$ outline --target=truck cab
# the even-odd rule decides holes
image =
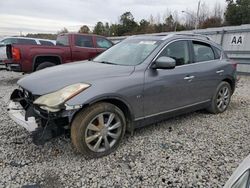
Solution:
[[[19,72],[32,72],[43,69],[49,67],[66,63],[90,59],[96,56],[104,51],[113,45],[113,43],[104,37],[96,35],[89,34],[71,33],[66,33],[64,34],[60,34],[57,38],[55,46],[38,45],[22,44],[16,44],[6,45],[6,52],[7,60],[5,60],[6,69]]]

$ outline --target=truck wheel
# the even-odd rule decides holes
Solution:
[[[232,93],[230,84],[227,82],[223,81],[218,85],[215,93],[213,97],[210,105],[207,109],[210,113],[214,113],[215,114],[224,112],[228,107],[229,105]]]
[[[77,150],[88,158],[94,158],[101,157],[107,155],[116,150],[120,143],[124,135],[125,131],[126,123],[124,115],[122,111],[116,106],[112,104],[103,102],[104,103],[98,103],[86,108],[78,113],[74,119],[71,125],[71,139],[74,146]]]
[[[40,64],[39,64],[36,69],[36,71],[41,70],[45,68],[54,66],[57,64],[50,62],[44,62]]]

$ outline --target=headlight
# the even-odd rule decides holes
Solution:
[[[83,83],[82,83],[78,83],[76,84],[70,85],[55,92],[44,95],[38,98],[34,101],[34,104],[41,106],[41,108],[46,110],[54,112],[59,111],[60,108],[59,107],[67,101],[81,92],[86,89],[91,85]]]

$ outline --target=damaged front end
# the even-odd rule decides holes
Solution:
[[[31,133],[34,143],[38,145],[44,144],[44,143],[52,138],[59,136],[63,134],[69,134],[69,125],[73,116],[77,109],[70,110],[66,110],[62,109],[56,112],[51,112],[47,110],[42,109],[39,105],[34,104],[35,100],[41,96],[36,96],[29,92],[23,89],[15,89],[11,95],[10,99],[11,101],[8,107],[8,112],[10,116],[16,123],[20,125],[26,129]]]

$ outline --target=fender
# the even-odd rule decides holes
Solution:
[[[89,99],[80,104],[74,104],[69,101],[65,103],[71,106],[78,105],[86,106],[91,105],[95,103],[107,100],[116,100],[122,102],[124,104],[125,104],[129,111],[132,122],[133,121],[135,117],[134,116],[134,111],[132,106],[128,103],[126,99],[123,98],[125,97],[119,96],[117,94],[107,93],[108,94],[99,95]]]

